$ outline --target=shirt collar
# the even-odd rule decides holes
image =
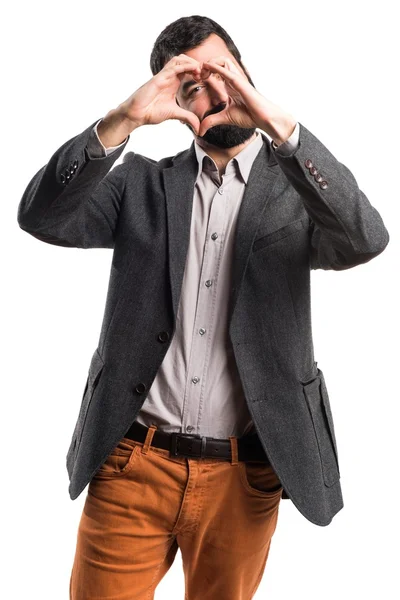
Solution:
[[[226,172],[237,167],[240,174],[245,184],[247,184],[248,179],[254,160],[256,157],[263,144],[263,138],[261,134],[256,131],[256,137],[249,143],[234,157],[229,161],[226,167]],[[198,170],[196,180],[200,177],[202,171],[218,171],[216,163],[195,140],[194,146],[198,163]]]

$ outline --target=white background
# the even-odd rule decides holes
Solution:
[[[17,222],[17,206],[31,178],[61,145],[119,104],[152,76],[148,62],[154,41],[165,26],[184,15],[199,14],[213,18],[230,33],[258,90],[297,118],[351,170],[368,199],[380,213],[392,237],[386,251],[371,262],[343,272],[312,271],[312,298],[315,357],[325,376],[330,396],[341,463],[341,481],[345,506],[327,527],[318,527],[304,518],[289,499],[281,502],[279,518],[264,576],[254,598],[311,600],[398,598],[399,476],[399,318],[398,271],[399,247],[399,114],[398,77],[399,52],[394,2],[273,2],[218,3],[206,1],[159,4],[126,2],[17,2],[3,10],[1,125],[3,235],[1,239],[2,311],[1,443],[2,475],[2,598],[13,599],[67,600],[78,525],[87,489],[73,503],[69,497],[65,458],[78,412],[90,358],[97,344],[105,302],[112,250],[63,248],[43,243],[21,230]],[[193,139],[188,127],[175,120],[141,128],[133,133],[127,148],[156,160],[188,148]],[[156,590],[155,600],[185,597],[181,557],[179,550],[175,562]]]

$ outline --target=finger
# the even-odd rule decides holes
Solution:
[[[246,76],[236,72],[231,71],[227,68],[220,65],[215,62],[210,62],[206,63],[203,63],[203,73],[206,68],[212,73],[220,75],[223,79],[232,98],[236,99],[241,97],[244,102],[249,102],[254,96],[255,91]]]
[[[221,59],[219,63],[215,60],[211,60],[203,63],[203,70],[207,70],[211,72],[220,74],[223,78],[233,83],[238,77],[240,73],[232,71],[221,63],[226,63],[226,61]]]
[[[223,56],[219,56],[211,59],[208,62],[204,63],[205,65],[210,64],[216,64],[221,66],[227,69],[233,73],[240,75],[240,71],[239,70],[233,61],[227,57]]]
[[[228,114],[225,107],[222,111],[208,116],[201,121],[198,134],[200,137],[204,136],[208,129],[216,125],[225,124],[231,124]]]
[[[179,73],[190,72],[198,71],[199,74],[201,69],[199,63],[195,64],[191,63],[179,62],[170,67],[167,72],[170,74],[175,75]]]
[[[169,79],[173,79],[178,78],[180,82],[184,79],[185,75],[191,74],[192,79],[197,82],[201,81],[200,76],[200,67],[193,66],[189,65],[177,65],[169,74]]]
[[[174,58],[176,59],[174,63],[172,63],[176,66],[180,66],[182,64],[193,64],[195,68],[196,74],[197,76],[200,75],[202,64],[202,63],[193,58],[188,56],[185,54],[181,54]]]
[[[179,55],[173,57],[164,67],[159,73],[163,76],[169,79],[171,76],[174,77],[179,74],[187,72],[200,73],[201,65],[198,61],[192,58],[185,55]]]
[[[197,136],[199,131],[200,126],[200,122],[198,118],[195,114],[191,112],[181,108],[177,105],[174,111],[174,113],[171,119],[177,119],[186,123],[190,125],[196,134]]]
[[[177,64],[190,64],[198,65],[199,63],[197,60],[185,54],[179,54],[181,55],[176,55],[169,60],[167,64],[163,67],[168,69],[168,68],[172,67]]]
[[[248,91],[249,83],[248,78],[238,70],[233,61],[225,57],[219,57],[203,63],[201,76],[208,71],[210,73],[215,73],[221,76],[227,85],[231,87],[232,90],[235,90],[240,93]]]

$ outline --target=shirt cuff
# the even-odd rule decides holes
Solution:
[[[299,144],[299,140],[300,128],[299,122],[297,122],[294,130],[288,139],[284,142],[278,146],[272,139],[272,147],[276,153],[282,155],[287,156],[293,153],[297,148]]]
[[[93,128],[89,137],[87,147],[88,145],[89,154],[94,158],[99,158],[108,156],[118,149],[122,147],[126,143],[128,138],[125,139],[120,145],[106,148],[101,142],[97,132],[97,128],[102,119],[100,119]]]

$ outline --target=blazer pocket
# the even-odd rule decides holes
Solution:
[[[309,221],[308,217],[303,217],[292,222],[274,231],[261,236],[257,237],[253,243],[253,251],[256,251],[277,241],[283,238],[294,234],[303,229],[308,227],[308,223]],[[263,228],[257,232],[258,234],[262,233]]]
[[[67,469],[70,477],[72,473],[73,463],[78,450],[88,410],[94,391],[97,386],[100,376],[104,366],[104,362],[97,348],[96,349],[91,360],[81,402],[80,410],[73,434],[70,446],[66,457]]]
[[[305,398],[311,417],[321,460],[324,480],[327,486],[331,486],[337,482],[340,478],[340,474],[335,436],[327,391],[326,387],[323,381],[322,371],[318,368],[318,376],[314,379],[307,383],[302,383]]]
[[[307,383],[311,380],[313,380],[319,375],[319,371],[320,371],[317,366],[319,362],[315,361],[314,361],[312,366],[301,378],[301,380],[303,384]]]

